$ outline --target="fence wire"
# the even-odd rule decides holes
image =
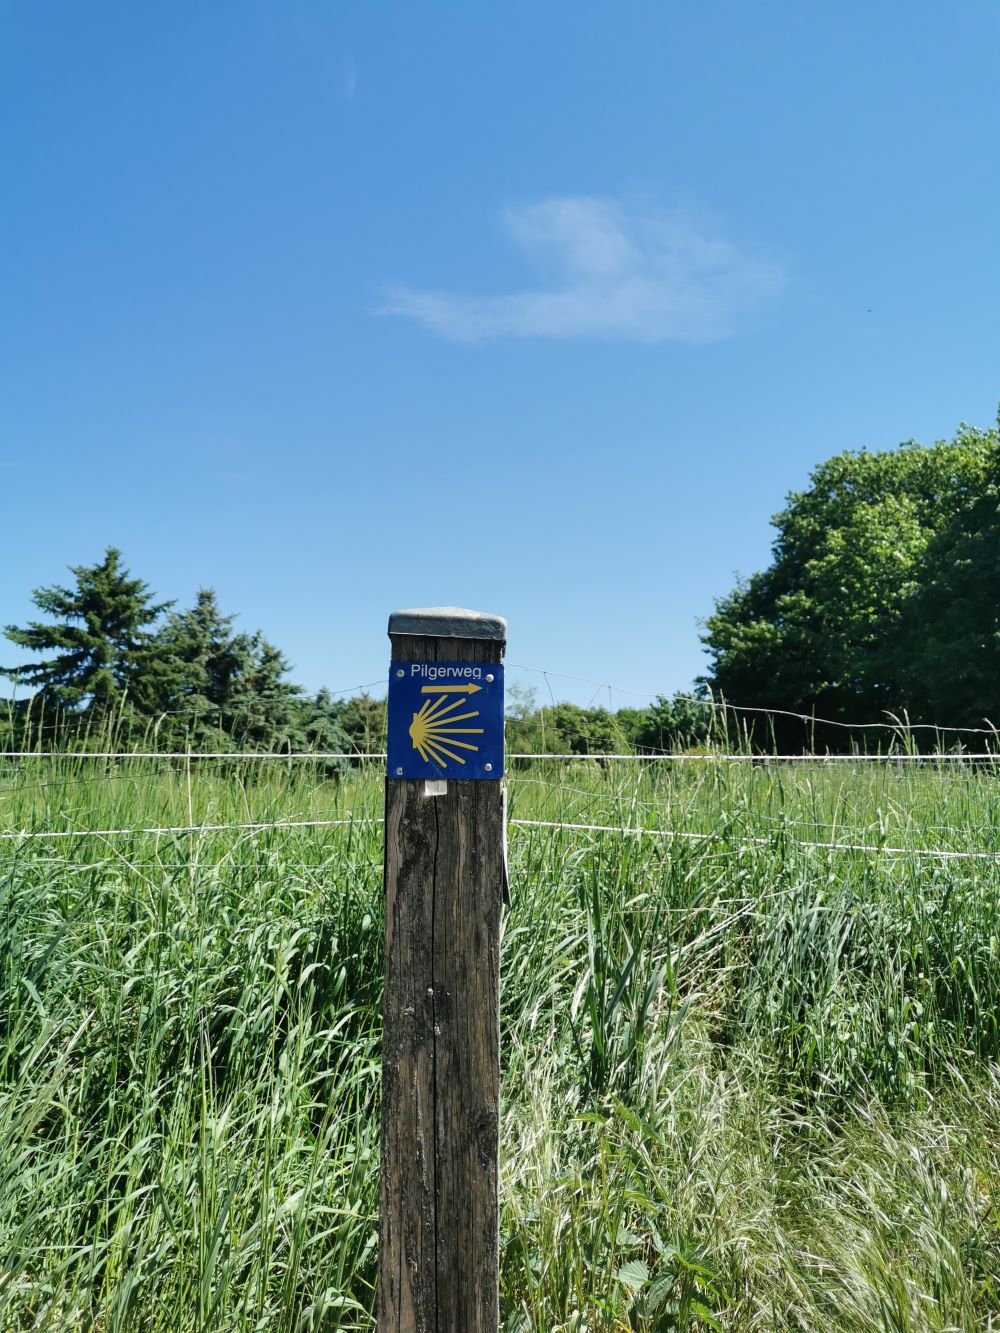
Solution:
[[[538,762],[585,763],[630,762],[640,764],[688,763],[693,764],[746,763],[758,766],[795,763],[832,764],[872,763],[894,764],[911,763],[927,765],[976,762],[1000,763],[1000,751],[971,751],[957,750],[926,752],[904,751],[845,753],[766,753],[705,750],[654,753],[606,752],[582,753],[564,752],[512,752],[505,755],[508,762]],[[328,751],[256,752],[180,751],[30,751],[0,750],[0,760],[109,760],[218,761],[274,763],[339,761],[357,763],[373,763],[386,761],[386,752]]]
[[[691,809],[690,820],[679,816],[659,778],[645,780],[644,774],[690,773],[692,786],[729,767],[748,774],[761,768],[779,783],[783,771],[798,772],[807,786],[819,770],[843,772],[846,780],[864,783],[860,773],[953,773],[977,767],[990,774],[1000,762],[1000,750],[951,748],[921,754],[906,741],[914,731],[1000,737],[994,727],[962,727],[901,721],[850,723],[777,708],[746,707],[690,695],[695,702],[732,713],[771,714],[814,724],[892,733],[886,749],[873,752],[801,752],[769,754],[742,749],[649,753],[613,752],[578,754],[546,750],[509,752],[507,782],[515,796],[530,789],[542,798],[511,814],[509,828],[682,841],[704,846],[724,844],[723,856],[741,848],[772,846],[812,851],[983,862],[1000,861],[1000,850],[947,846],[904,845],[907,834],[935,833],[946,843],[950,834],[979,843],[995,830],[987,821],[954,824],[914,816],[904,805],[889,812],[852,809],[842,818],[808,817],[809,811],[755,808],[744,816],[748,827],[737,833],[729,810],[722,830],[705,829],[712,811]],[[323,763],[350,766],[337,791],[348,794],[354,781],[361,786],[386,759],[385,751],[133,749],[107,747],[81,750],[29,749],[0,751],[10,768],[0,784],[0,821],[6,801],[34,791],[145,781],[142,765],[164,764],[157,776],[171,775],[187,784],[187,810],[175,791],[170,802],[183,819],[87,828],[86,810],[50,809],[72,801],[39,801],[40,826],[30,819],[30,806],[7,805],[8,818],[32,826],[0,828],[0,841],[162,838],[288,830],[318,830],[380,825],[383,821],[370,813],[345,811],[339,794],[330,817],[323,817]],[[255,778],[241,771],[240,780],[247,819],[197,820],[191,792],[203,775],[224,783],[235,766],[300,772],[316,784],[301,818],[250,818]],[[511,668],[595,685],[623,695],[655,695],[590,678],[512,662]],[[34,760],[54,767],[40,781],[28,782]],[[86,771],[89,764],[106,764],[105,772]],[[703,827],[670,827],[674,821]],[[356,689],[385,684],[381,678]],[[622,775],[616,791],[611,774]],[[80,827],[57,827],[72,820]]]
[[[723,844],[731,852],[750,847],[793,848],[812,851],[861,853],[897,857],[929,858],[941,861],[968,860],[1000,863],[1000,851],[895,846],[882,843],[843,842],[790,838],[777,831],[769,836],[732,836],[727,832],[703,832],[632,825],[603,824],[558,820],[512,818],[507,821],[508,828],[547,829],[560,832],[612,834],[624,838],[644,838]],[[353,816],[339,819],[256,821],[168,826],[152,826],[106,829],[67,829],[59,830],[29,829],[0,831],[0,840],[21,843],[34,840],[93,839],[109,840],[116,838],[189,836],[235,832],[255,834],[266,831],[375,826],[384,825],[384,818],[372,816]]]

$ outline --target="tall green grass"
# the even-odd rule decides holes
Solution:
[[[1000,1326],[1000,942],[998,861],[903,855],[885,848],[997,852],[997,777],[979,768],[891,764],[735,765],[707,761],[669,765],[539,763],[511,777],[511,818],[625,827],[629,834],[512,826],[512,898],[503,940],[502,1323],[507,1330],[965,1330]],[[374,1327],[382,939],[380,773],[360,770],[336,784],[305,764],[67,760],[11,763],[0,774],[0,832],[175,829],[183,832],[0,840],[0,1330],[324,1330]],[[353,820],[312,828],[281,827],[298,820]],[[806,843],[853,843],[869,850],[844,852]]]

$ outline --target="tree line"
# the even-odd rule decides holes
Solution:
[[[889,738],[865,728],[886,721],[926,728],[914,733],[929,749],[959,742],[946,728],[980,728],[988,734],[1000,723],[1000,431],[962,426],[953,440],[923,446],[910,441],[889,452],[845,451],[820,464],[772,521],[777,531],[770,564],[719,599],[703,630],[711,667],[692,692],[658,697],[646,708],[611,710],[560,703],[539,707],[531,691],[510,690],[506,743],[511,753],[669,752],[719,743],[783,750],[871,748]],[[193,606],[179,611],[126,569],[119,551],[111,546],[97,565],[72,567],[73,584],[36,589],[32,598],[43,618],[3,631],[31,660],[0,669],[16,688],[0,718],[0,744],[4,749],[63,744],[112,731],[127,745],[141,738],[153,749],[373,752],[385,748],[385,701],[365,694],[343,701],[322,690],[312,694],[288,679],[289,661],[261,632],[238,631],[210,587],[198,590]]]
[[[80,745],[111,734],[126,747],[139,743],[161,750],[229,751],[244,750],[371,754],[385,750],[386,701],[365,693],[337,700],[324,689],[312,695],[288,679],[289,663],[281,651],[260,632],[239,632],[210,587],[198,590],[193,606],[182,611],[156,598],[145,581],[130,574],[119,550],[111,546],[96,565],[71,567],[72,585],[37,588],[31,596],[42,617],[23,626],[6,625],[5,637],[30,655],[27,661],[0,669],[16,688],[0,718],[0,747],[10,749]],[[713,712],[702,702],[683,696],[658,699],[651,708],[611,711],[564,703],[538,708],[531,693],[513,690],[508,719],[508,749],[584,755],[624,749],[663,750],[707,740]]]
[[[233,616],[223,613],[213,589],[199,589],[193,607],[178,611],[172,603],[156,601],[147,583],[129,574],[117,549],[111,546],[96,565],[71,567],[74,584],[35,589],[32,600],[44,617],[23,626],[6,625],[5,637],[29,653],[32,660],[0,669],[16,685],[3,724],[7,748],[76,743],[89,736],[115,734],[124,745],[141,739],[153,748],[350,751],[352,743],[342,724],[345,706],[322,690],[312,695],[287,679],[288,660],[261,632],[236,631]]]

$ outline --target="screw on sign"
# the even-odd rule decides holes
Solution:
[[[393,655],[389,678],[388,765],[385,830],[386,968],[383,1036],[382,1133],[380,1196],[379,1333],[497,1333],[499,1325],[498,1133],[499,1117],[499,939],[504,883],[503,722],[503,656],[507,624],[499,617],[449,608],[395,613],[388,622]]]

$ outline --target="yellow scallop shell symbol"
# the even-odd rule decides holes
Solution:
[[[466,762],[457,750],[478,751],[478,745],[456,738],[483,734],[483,727],[457,725],[480,717],[479,711],[455,713],[454,710],[467,704],[467,698],[449,698],[450,691],[437,694],[435,698],[426,700],[418,712],[414,714],[408,733],[423,762],[433,762],[445,768],[450,761],[463,766]],[[470,686],[461,687],[463,693],[470,693]]]

